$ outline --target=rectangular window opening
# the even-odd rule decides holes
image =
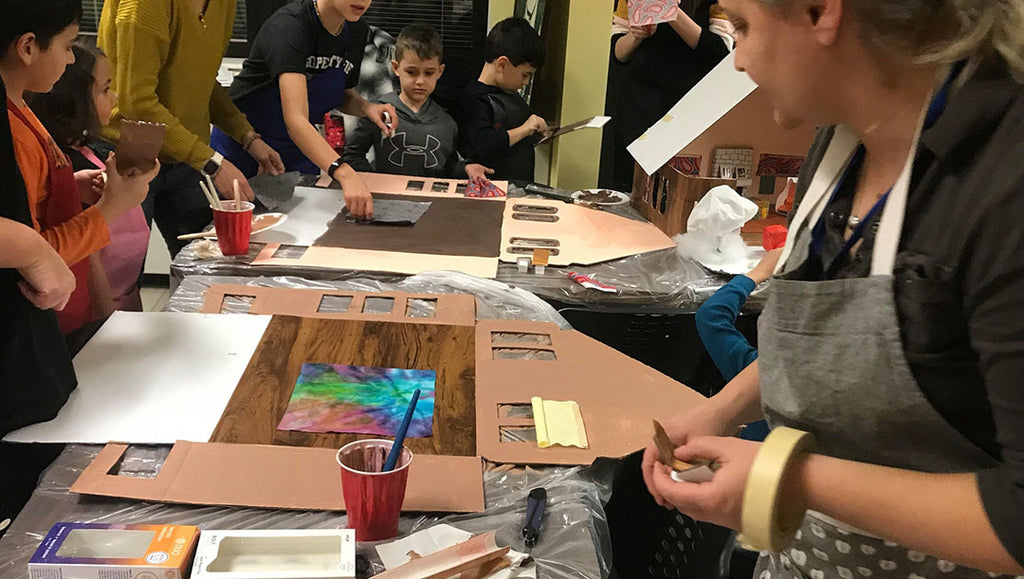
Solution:
[[[317,309],[317,313],[343,313],[348,312],[354,297],[347,295],[323,295]]]
[[[395,299],[393,298],[369,297],[364,300],[363,314],[388,314],[393,311]]]
[[[417,298],[407,299],[405,316],[412,318],[434,318],[436,315],[437,299]]]
[[[494,360],[528,360],[555,361],[556,357],[554,351],[531,348],[498,348],[496,347],[492,349],[492,356]]]
[[[537,442],[536,431],[535,427],[512,426],[499,426],[499,439],[501,443]]]
[[[492,343],[510,344],[526,344],[545,345],[550,346],[552,343],[550,335],[546,334],[530,333],[504,332],[491,332],[491,339]]]
[[[249,313],[256,297],[249,295],[231,295],[225,294],[220,305],[219,313],[242,314]]]

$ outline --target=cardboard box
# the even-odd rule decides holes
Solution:
[[[30,579],[103,579],[114,577],[121,579],[184,579],[199,535],[199,528],[192,526],[80,523],[60,522],[53,526],[29,562],[28,567]]]
[[[711,189],[721,185],[736,186],[736,179],[729,179],[696,177],[683,174],[668,164],[655,171],[653,175],[648,175],[640,165],[635,164],[631,206],[669,237],[686,232],[687,220],[695,205]]]
[[[352,529],[329,529],[325,530],[261,530],[257,531],[219,530],[203,531],[192,569],[192,579],[340,579],[355,577],[355,535]]]

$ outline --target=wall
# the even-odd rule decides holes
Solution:
[[[713,149],[720,147],[754,147],[753,168],[755,172],[761,154],[771,154],[805,156],[814,137],[816,128],[809,126],[787,131],[780,128],[773,120],[772,107],[762,91],[755,90],[729,113],[723,117],[679,153],[684,154],[701,156],[701,176],[710,176],[710,171],[713,164]],[[781,192],[785,179],[778,179],[777,192]],[[758,191],[759,182],[756,176],[751,191]]]

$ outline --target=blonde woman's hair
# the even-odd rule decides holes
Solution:
[[[844,4],[851,9],[861,26],[865,43],[883,52],[915,58],[924,63],[950,64],[964,60],[976,63],[986,58],[997,57],[1002,59],[1018,82],[1024,83],[1024,0],[845,0]],[[765,4],[778,7],[789,7],[795,0],[758,0]]]

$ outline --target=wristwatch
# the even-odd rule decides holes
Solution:
[[[330,178],[335,179],[335,173],[344,163],[342,157],[338,157],[338,159],[333,162],[329,167],[327,173]]]
[[[222,154],[216,151],[213,156],[203,165],[201,171],[205,176],[213,177],[220,168],[224,158]]]

